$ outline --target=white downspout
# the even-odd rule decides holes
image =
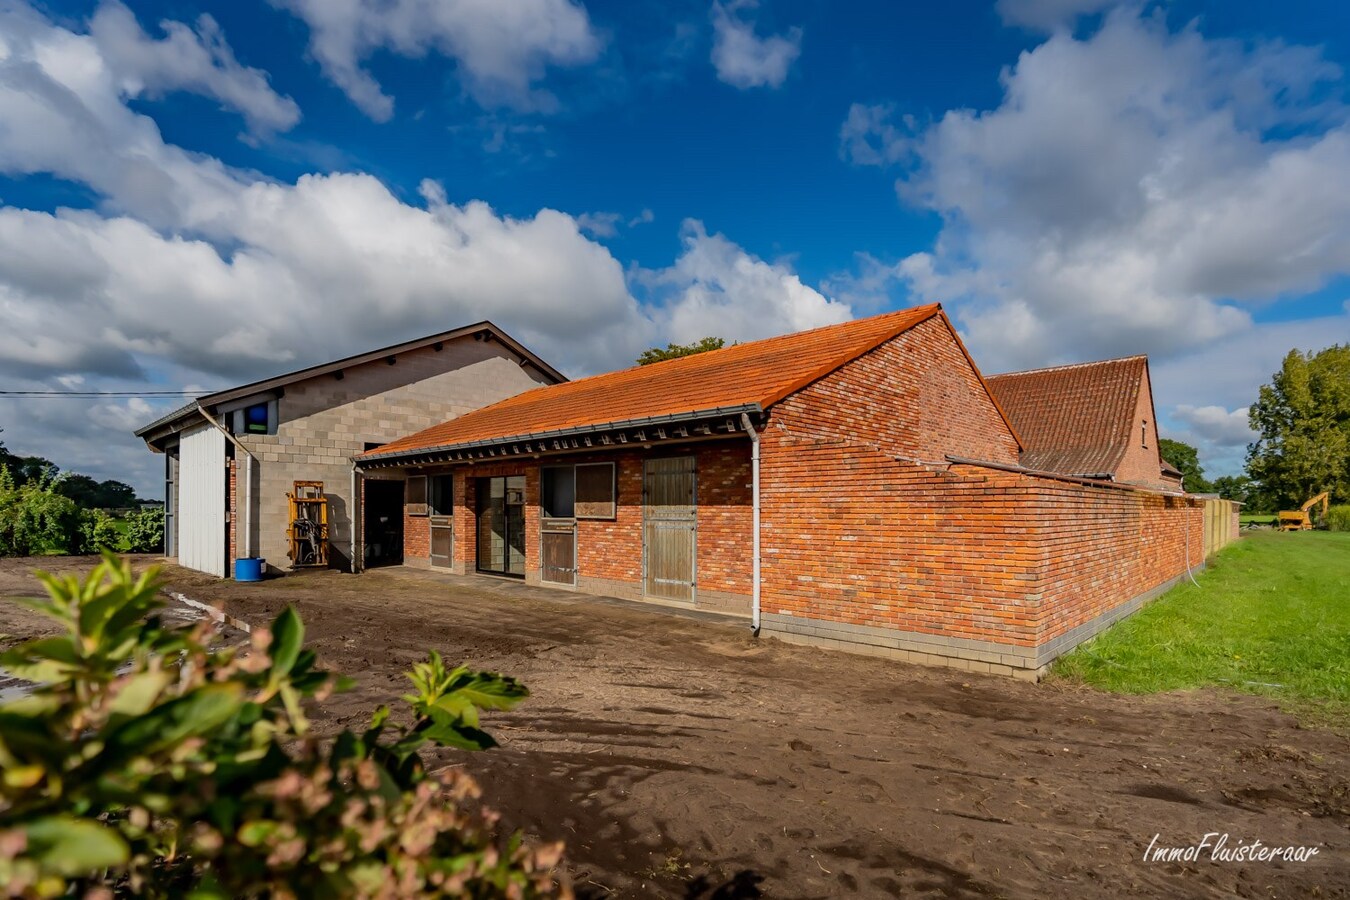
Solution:
[[[752,581],[752,630],[757,636],[760,630],[761,606],[761,527],[760,504],[760,437],[747,413],[742,413],[741,418],[743,426],[750,438],[752,445],[751,465],[752,469],[752,506],[753,512],[752,535],[753,572]]]

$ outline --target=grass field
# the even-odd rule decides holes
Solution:
[[[1241,524],[1274,525],[1278,520],[1278,516],[1274,514],[1242,514],[1239,516]]]
[[[1196,579],[1198,586],[1186,582],[1123,622],[1056,662],[1052,675],[1115,691],[1140,694],[1211,685],[1273,696],[1302,717],[1350,727],[1350,534],[1322,532],[1255,532],[1226,549]]]

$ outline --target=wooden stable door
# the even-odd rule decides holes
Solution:
[[[696,586],[696,474],[694,456],[645,460],[643,491],[644,594],[649,597],[677,601],[694,602]]]
[[[453,475],[440,475],[429,478],[428,503],[430,538],[430,563],[433,567],[447,569],[453,567]]]
[[[541,578],[543,582],[555,584],[576,586],[576,535],[577,527],[574,520],[545,519],[542,523],[541,530],[542,569]]]

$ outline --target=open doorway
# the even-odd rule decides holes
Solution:
[[[404,481],[366,479],[364,483],[364,561],[367,568],[390,565],[400,565],[403,561],[403,527]]]

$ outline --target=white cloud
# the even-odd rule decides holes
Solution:
[[[638,303],[620,261],[581,230],[597,222],[547,209],[522,217],[503,216],[481,201],[451,202],[439,183],[422,182],[419,203],[402,200],[374,177],[360,173],[304,176],[283,184],[166,143],[152,118],[127,106],[130,97],[98,43],[24,8],[8,7],[0,20],[5,45],[0,65],[0,170],[14,177],[41,172],[86,185],[100,201],[94,210],[0,208],[0,374],[15,386],[87,385],[94,389],[176,388],[193,382],[214,389],[490,317],[559,367],[577,375],[629,364],[646,346],[716,333],[741,340],[844,320],[851,309],[803,284],[787,263],[759,260],[723,236],[686,224],[681,255],[671,267],[632,276],[651,290],[657,302]],[[142,491],[158,492],[158,464],[129,432],[167,410],[171,403],[74,401],[17,402],[0,401],[7,445],[17,452],[42,454],[68,469],[131,481]],[[645,209],[633,223],[653,219]]]
[[[1223,447],[1244,447],[1257,436],[1249,427],[1248,407],[1240,407],[1231,411],[1216,405],[1198,407],[1183,403],[1171,411],[1172,418],[1188,425],[1191,431],[1209,443]]]
[[[1050,32],[1063,27],[1071,27],[1080,16],[1097,13],[1118,4],[1122,0],[997,0],[995,6],[1004,24],[1021,26],[1034,31]]]
[[[176,362],[225,377],[282,367],[295,360],[295,334],[306,333],[331,356],[490,315],[528,340],[558,342],[560,365],[587,366],[625,360],[642,337],[643,325],[616,259],[581,234],[574,218],[548,209],[521,220],[497,215],[483,202],[453,204],[428,189],[424,208],[404,203],[373,177],[357,174],[303,176],[294,184],[274,183],[164,142],[153,120],[130,109],[98,44],[25,11],[22,29],[6,29],[10,52],[0,64],[0,120],[19,125],[0,131],[0,170],[13,174],[45,172],[88,185],[102,198],[104,210],[42,212],[0,207],[0,302],[8,320],[23,325],[0,336],[0,368],[25,374],[83,371],[133,376],[147,360]]]
[[[686,219],[681,230],[683,252],[671,267],[644,274],[644,281],[668,296],[657,318],[669,340],[687,343],[709,335],[722,337],[730,341],[745,341],[847,321],[853,313],[847,304],[832,300],[803,283],[786,263],[770,263],[753,256],[721,234],[708,235],[702,222]]]
[[[1152,360],[1151,371],[1156,407],[1162,421],[1163,434],[1197,445],[1208,475],[1235,474],[1242,469],[1245,445],[1238,440],[1238,425],[1246,422],[1239,412],[1257,399],[1259,386],[1270,383],[1289,350],[1318,350],[1350,333],[1350,308],[1340,314],[1297,320],[1259,323],[1249,330],[1169,358]],[[1210,421],[1196,424],[1196,407],[1228,411],[1225,431],[1219,429],[1220,417],[1212,411],[1202,415]]]
[[[840,130],[840,157],[856,165],[885,166],[899,162],[911,153],[909,135],[914,130],[915,122],[911,116],[903,117],[901,127],[893,122],[894,106],[890,104],[869,104],[855,103],[851,107]]]
[[[118,88],[125,96],[159,96],[172,91],[187,91],[216,99],[224,106],[242,113],[255,135],[287,130],[296,125],[300,118],[299,108],[291,98],[278,95],[271,87],[266,73],[239,64],[216,21],[205,13],[198,18],[195,29],[177,21],[164,20],[159,23],[165,37],[157,40],[145,34],[133,13],[118,0],[104,0],[89,23],[89,34],[116,80]]]
[[[239,378],[314,361],[297,355],[297,334],[328,358],[490,316],[528,343],[551,345],[561,365],[586,366],[625,360],[641,336],[641,318],[626,286],[621,265],[602,247],[584,238],[572,217],[548,209],[522,220],[499,216],[481,201],[457,205],[432,197],[425,208],[405,204],[369,175],[304,176],[294,186],[258,182],[240,191],[228,220],[235,246],[227,255],[208,242],[165,236],[136,219],[73,211],[0,210],[0,304],[21,329],[0,337],[0,368],[27,375],[75,370],[111,375],[134,375],[143,359],[167,361],[226,378]]]
[[[615,212],[597,212],[593,213],[582,213],[576,217],[577,224],[580,229],[596,237],[613,237],[617,235],[619,225],[622,221],[622,215]]]
[[[756,34],[756,22],[742,17],[742,11],[755,9],[758,5],[756,0],[742,0],[726,3],[714,0],[711,11],[714,33],[711,59],[720,80],[739,89],[758,87],[777,88],[785,82],[791,66],[801,52],[802,29],[793,26],[785,34],[761,37]]]
[[[154,121],[127,108],[132,97],[94,39],[55,25],[26,6],[8,6],[0,10],[0,30],[7,48],[0,61],[0,121],[6,124],[0,135],[0,172],[14,176],[43,173],[90,186],[109,208],[136,216],[156,226],[213,231],[215,219],[250,177],[233,171],[219,162],[165,143]]]
[[[289,11],[306,22],[311,31],[310,52],[330,80],[370,117],[383,122],[393,115],[394,101],[362,65],[381,49],[407,58],[419,58],[433,52],[455,59],[464,89],[481,105],[546,111],[554,106],[555,98],[534,86],[551,66],[574,66],[592,62],[603,45],[583,6],[570,0],[368,0],[270,0],[275,5]]]
[[[1350,136],[1343,107],[1311,99],[1343,73],[1306,47],[1208,40],[1192,27],[1172,34],[1162,20],[1116,9],[1096,32],[1080,40],[1061,30],[1003,73],[1004,100],[992,111],[952,110],[916,137],[897,129],[874,151],[884,159],[915,159],[918,165],[898,185],[903,199],[941,213],[945,224],[934,250],[905,259],[899,270],[914,296],[952,302],[978,356],[991,370],[1148,351],[1158,358],[1251,330],[1253,308],[1316,287],[1350,268]],[[870,112],[858,122],[874,138],[886,135]]]

